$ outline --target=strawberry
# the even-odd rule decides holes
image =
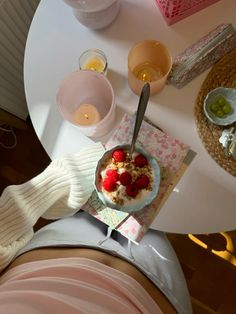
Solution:
[[[116,188],[116,182],[111,178],[107,177],[107,179],[106,177],[102,183],[102,187],[108,192],[111,192],[115,190]]]
[[[139,191],[139,190],[135,184],[131,184],[127,186],[126,189],[126,194],[131,197],[135,198],[137,195]]]
[[[136,179],[135,184],[139,189],[143,189],[147,187],[149,184],[149,179],[146,175],[142,174]]]
[[[121,184],[124,186],[130,185],[132,181],[132,177],[130,173],[127,171],[126,171],[122,173],[121,174],[119,179]]]
[[[113,181],[117,182],[119,179],[119,175],[117,171],[117,170],[112,169],[108,169],[106,172],[106,176],[113,180]]]
[[[116,162],[122,162],[126,160],[126,154],[122,149],[119,149],[115,150],[112,154],[112,156]]]
[[[148,165],[148,163],[147,159],[144,155],[140,154],[136,156],[134,162],[135,166],[140,167],[145,167],[143,166]]]

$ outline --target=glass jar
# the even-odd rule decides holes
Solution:
[[[79,58],[79,66],[80,70],[93,70],[102,73],[106,75],[107,71],[107,67],[108,65],[106,56],[103,51],[102,51],[98,49],[88,49],[81,54]]]

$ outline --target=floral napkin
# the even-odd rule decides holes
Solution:
[[[153,221],[166,200],[189,164],[195,155],[189,146],[159,130],[154,126],[143,120],[138,139],[139,144],[144,147],[146,151],[156,158],[161,170],[161,180],[157,196],[152,203],[141,210],[130,214],[112,209],[104,206],[98,198],[95,190],[83,209],[95,217],[119,232],[126,237],[135,242],[139,242]],[[135,121],[135,117],[125,114],[119,126],[105,145],[108,150],[117,145],[131,143],[132,135]]]

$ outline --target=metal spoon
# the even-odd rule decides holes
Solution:
[[[144,116],[148,102],[150,94],[150,85],[151,84],[147,83],[143,86],[140,97],[137,111],[136,115],[136,119],[134,127],[133,135],[131,144],[130,149],[130,156],[131,158],[135,147],[135,145],[138,135],[140,129]]]

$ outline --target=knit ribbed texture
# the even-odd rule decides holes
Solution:
[[[59,159],[54,160],[50,164],[42,173],[31,180],[21,185],[8,187],[4,190],[0,199],[0,270],[4,269],[14,257],[18,251],[28,243],[33,235],[33,227],[39,217],[43,217],[47,219],[57,219],[73,215],[86,203],[94,188],[93,186],[96,164],[103,154],[105,150],[101,143],[96,143],[91,146],[80,151],[79,153],[67,155]]]

